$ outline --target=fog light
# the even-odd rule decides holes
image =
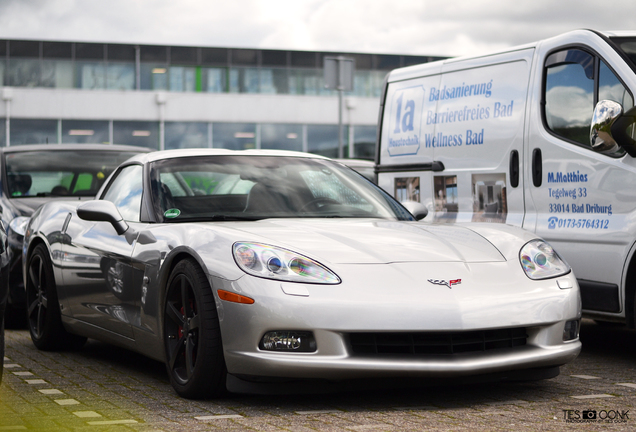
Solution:
[[[563,341],[568,341],[577,339],[579,336],[579,320],[574,320],[572,321],[567,321],[565,324],[563,334]]]
[[[265,333],[258,347],[263,350],[289,352],[312,352],[316,351],[316,343],[313,335],[311,332],[301,331],[272,331]]]

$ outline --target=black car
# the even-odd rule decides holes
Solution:
[[[0,149],[0,203],[2,214],[2,221],[7,230],[8,242],[7,257],[10,263],[8,299],[6,303],[6,327],[21,327],[26,325],[26,302],[21,263],[22,241],[29,218],[35,209],[44,203],[53,200],[92,199],[106,179],[117,166],[132,156],[151,151],[147,148],[121,145],[95,144],[62,144],[58,145],[27,145],[4,148]]]
[[[4,224],[0,222],[0,360],[4,359],[4,352],[5,348],[4,337],[4,322],[6,303],[8,295],[8,275],[9,261],[7,251],[7,238],[5,233]],[[0,384],[2,380],[3,368],[4,362],[0,361]]]

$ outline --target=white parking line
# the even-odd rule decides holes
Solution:
[[[11,363],[7,364],[4,364],[4,368],[6,369],[13,368],[18,368],[22,367],[18,364]]]
[[[134,424],[138,423],[136,420],[128,419],[124,420],[117,420],[97,421],[90,421],[86,423],[89,425],[108,425],[129,424]]]
[[[636,388],[636,384],[632,383],[616,383],[616,385],[628,387],[632,388]]]
[[[31,376],[34,374],[31,372],[24,371],[22,372],[13,372],[14,375],[19,376]]]
[[[607,394],[593,394],[591,395],[573,396],[569,396],[572,398],[579,399],[584,399],[603,398],[613,398],[614,396]]]
[[[78,412],[73,412],[74,415],[81,418],[87,418],[102,417],[102,415],[96,412],[92,411],[76,411]]]
[[[59,394],[63,394],[63,392],[57,389],[39,389],[41,390],[37,390],[41,393],[49,395]]]
[[[201,420],[204,421],[209,420],[228,419],[243,418],[243,416],[241,415],[211,415],[209,416],[199,416],[193,417],[197,420]]]
[[[589,380],[596,379],[600,379],[600,377],[598,377],[587,375],[571,375],[571,377],[572,377]]]
[[[60,400],[53,400],[60,405],[75,405],[80,404],[80,402],[74,399],[58,399]]]
[[[31,385],[40,384],[48,384],[45,380],[41,379],[28,379],[24,381]]]

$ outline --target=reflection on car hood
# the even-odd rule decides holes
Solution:
[[[300,253],[305,253],[316,259],[342,264],[353,264],[411,262],[500,262],[505,260],[501,253],[486,239],[467,228],[456,226],[390,221],[366,220],[345,221],[332,219],[328,220],[306,219],[270,219],[261,221],[237,224],[232,227],[246,233],[242,241],[260,241],[287,248]]]

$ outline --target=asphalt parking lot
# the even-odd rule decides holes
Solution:
[[[277,395],[274,383],[271,394],[263,395],[232,394],[220,400],[194,401],[179,398],[171,388],[163,364],[112,346],[91,340],[82,351],[57,353],[36,351],[25,330],[7,330],[6,337],[5,370],[0,392],[0,430],[103,431],[121,430],[160,431],[206,430],[311,431],[483,430],[634,430],[636,424],[636,332],[617,327],[603,327],[585,319],[582,326],[583,352],[576,361],[563,367],[558,378],[536,382],[433,386],[412,385],[387,387],[387,383],[369,381],[316,394]],[[298,385],[299,392],[322,390],[318,387]]]

